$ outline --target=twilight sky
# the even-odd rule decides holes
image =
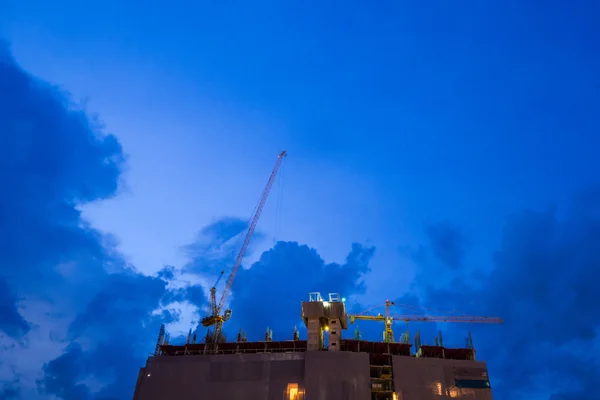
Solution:
[[[437,314],[454,310],[473,315],[496,315],[506,320],[504,326],[415,325],[427,343],[442,328],[447,345],[461,345],[470,328],[480,358],[487,361],[495,397],[501,400],[596,400],[599,380],[600,324],[600,170],[596,162],[600,146],[600,3],[593,1],[522,1],[408,2],[220,2],[172,0],[168,2],[78,1],[0,0],[0,222],[0,399],[130,399],[138,370],[153,347],[162,321],[176,340],[195,324],[205,308],[205,288],[222,268],[230,268],[244,229],[280,150],[289,152],[232,293],[233,317],[225,331],[232,337],[241,326],[251,339],[260,339],[268,324],[277,339],[291,339],[294,325],[300,324],[298,305],[311,291],[340,292],[354,309],[363,310],[391,298]],[[367,339],[380,340],[382,326],[365,323],[360,327]]]

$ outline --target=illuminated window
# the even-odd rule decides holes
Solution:
[[[289,383],[285,392],[284,393],[284,400],[304,400],[305,398],[305,390],[296,383]]]
[[[286,393],[286,400],[300,400],[300,390],[297,383],[288,383],[288,387]]]

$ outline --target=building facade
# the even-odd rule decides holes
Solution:
[[[456,349],[443,347],[441,340],[433,346],[421,345],[419,336],[415,338],[415,353],[409,343],[377,342],[341,339],[341,332],[346,329],[348,320],[343,302],[336,301],[336,296],[324,302],[318,295],[302,305],[304,319],[308,332],[308,340],[301,340],[295,335],[296,340],[272,342],[267,335],[265,342],[248,342],[243,340],[233,343],[220,343],[217,347],[188,341],[185,345],[175,346],[159,342],[156,354],[148,359],[146,366],[140,369],[134,396],[134,400],[377,400],[434,400],[445,399],[492,400],[492,395],[486,364],[475,360],[475,350],[471,347]]]

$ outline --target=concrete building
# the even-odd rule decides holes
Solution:
[[[173,346],[159,340],[158,350],[140,371],[133,400],[191,399],[232,400],[367,400],[381,399],[400,400],[428,400],[449,399],[492,400],[492,395],[485,362],[475,361],[475,352],[471,345],[460,349],[445,348],[438,340],[434,346],[421,345],[419,335],[415,339],[415,354],[411,353],[412,345],[408,343],[378,342],[342,339],[341,334],[347,327],[348,319],[343,302],[334,294],[325,302],[318,293],[312,293],[309,302],[302,303],[302,315],[308,331],[307,341],[301,340],[295,335],[296,340],[272,342],[267,334],[265,342],[247,342],[242,339],[234,343],[220,343],[216,349],[202,343]]]

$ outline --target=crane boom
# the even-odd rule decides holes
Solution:
[[[222,324],[231,317],[232,310],[228,309],[222,312],[224,306],[230,293],[233,283],[249,244],[276,177],[284,157],[288,154],[283,150],[279,155],[266,185],[264,189],[245,236],[243,244],[237,256],[231,272],[228,278],[218,305],[216,301],[216,286],[224,272],[210,290],[210,302],[211,302],[209,314],[201,320],[201,324],[206,328],[215,327],[208,331],[206,337],[206,342],[216,350],[219,342],[223,341],[222,332]]]
[[[502,319],[495,317],[469,316],[427,316],[405,315],[397,315],[392,317],[394,321],[395,320],[399,320],[407,322],[411,321],[426,322],[440,322],[463,323],[479,323],[500,324],[504,323]]]
[[[440,322],[463,323],[479,323],[502,324],[503,320],[499,318],[495,317],[467,316],[434,316],[412,315],[396,315],[391,317],[377,316],[354,315],[350,316],[351,322],[354,320],[372,320],[383,321],[387,318],[395,321],[416,322]]]
[[[231,272],[228,278],[217,308],[218,312],[220,312],[226,301],[230,292],[233,282],[238,271],[249,244],[270,192],[282,162],[287,153],[284,149],[279,155],[261,197],[257,208],[247,232],[242,246],[238,254]]]
[[[365,312],[358,315],[348,315],[351,324],[358,320],[383,321],[385,326],[383,336],[385,342],[394,342],[394,335],[392,327],[393,321],[416,322],[437,322],[460,323],[476,323],[499,324],[503,323],[502,319],[495,317],[471,316],[464,315],[448,316],[405,315],[390,315],[390,307],[395,306],[394,302],[386,300],[384,304],[385,308],[385,315],[365,315],[365,313],[379,306],[373,307]]]

